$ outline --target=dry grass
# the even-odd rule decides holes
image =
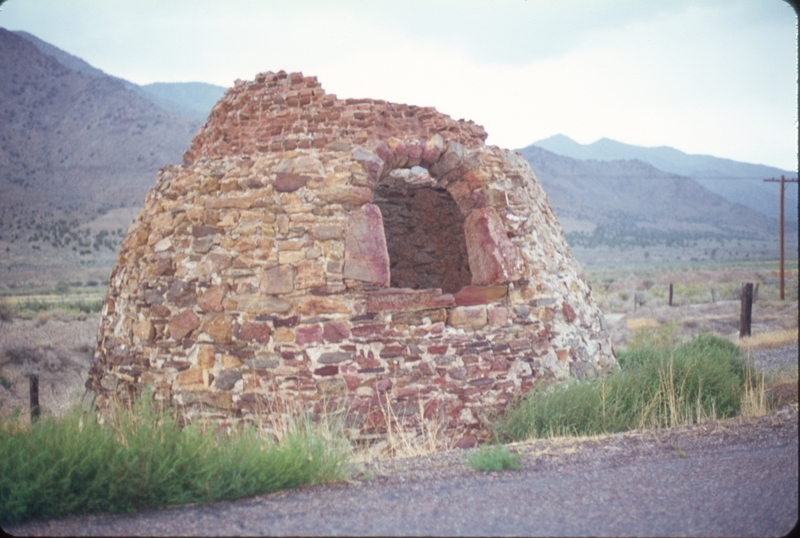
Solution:
[[[418,414],[412,417],[404,418],[397,416],[390,405],[386,404],[379,400],[379,404],[386,424],[386,434],[384,439],[370,446],[358,450],[354,456],[354,461],[362,463],[377,459],[404,458],[411,458],[421,456],[428,456],[451,448],[452,441],[444,435],[444,418],[426,419],[424,415],[424,409],[421,399],[417,401]]]
[[[626,319],[626,324],[628,329],[633,330],[638,330],[646,328],[657,328],[661,325],[657,320],[647,317],[649,318],[640,318]]]
[[[798,343],[798,329],[794,328],[763,333],[741,338],[735,342],[743,351],[748,352],[755,349],[777,348]]]

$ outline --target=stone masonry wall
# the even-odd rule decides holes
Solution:
[[[319,413],[324,405],[345,407],[352,432],[368,437],[386,432],[388,408],[411,428],[420,426],[419,420],[439,422],[453,441],[464,447],[487,435],[486,412],[502,409],[516,393],[525,392],[542,380],[592,376],[610,369],[616,360],[600,314],[544,193],[529,166],[518,154],[484,145],[485,131],[471,122],[455,121],[433,110],[370,100],[340,100],[325,94],[314,78],[281,72],[258,75],[254,82],[238,82],[216,106],[180,165],[164,167],[124,241],[111,277],[89,383],[102,411],[114,397],[124,400],[141,394],[143,385],[153,384],[156,398],[183,408],[189,416],[205,416],[225,422],[256,419],[260,412],[288,399]]]

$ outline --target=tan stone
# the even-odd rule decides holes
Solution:
[[[283,294],[292,292],[294,288],[295,269],[289,266],[282,265],[271,269],[265,270],[260,286],[260,292],[266,294]]]
[[[280,327],[275,330],[273,334],[273,339],[277,342],[282,343],[286,343],[294,341],[294,333],[291,329],[284,327]]]
[[[224,314],[208,314],[203,321],[201,327],[201,331],[207,333],[215,342],[225,342],[231,340],[232,336],[232,322],[231,318]]]
[[[486,305],[477,305],[475,306],[463,306],[453,308],[449,313],[448,320],[448,324],[456,328],[468,330],[477,330],[483,328],[488,322]]]
[[[298,306],[299,313],[306,315],[315,315],[329,313],[349,313],[349,310],[340,297],[330,297],[326,298],[320,297],[310,297],[302,300]]]
[[[288,301],[273,297],[249,296],[239,298],[234,309],[238,309],[245,312],[258,314],[267,313],[284,313],[291,309],[292,303]]]
[[[223,354],[220,361],[224,369],[233,369],[237,368],[244,363],[238,358],[234,356],[226,354]]]
[[[344,380],[337,378],[327,378],[329,379],[324,379],[317,382],[317,390],[322,395],[332,395],[341,394],[345,392],[347,388]]]
[[[199,367],[205,369],[210,369],[214,367],[215,361],[215,356],[213,346],[203,345],[198,348],[197,357],[197,362]]]
[[[283,265],[297,263],[305,258],[305,253],[299,250],[297,251],[278,252],[278,259],[280,264]]]
[[[202,368],[191,368],[179,373],[174,384],[178,387],[184,387],[188,385],[192,385],[203,384],[203,372]]]
[[[297,264],[297,275],[295,279],[295,289],[304,289],[326,285],[325,271],[323,266],[316,262],[312,261],[307,261]]]
[[[134,324],[133,330],[133,334],[140,339],[146,341],[151,341],[155,336],[155,329],[153,325],[150,321],[146,320],[142,320]]]

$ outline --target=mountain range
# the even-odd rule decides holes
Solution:
[[[107,74],[76,57],[24,32],[0,30],[0,248],[4,253],[0,284],[32,282],[36,279],[85,279],[90,267],[102,280],[114,262],[116,247],[163,165],[182,162],[182,155],[216,101],[224,94],[225,88],[203,83],[158,83],[141,86]],[[694,237],[770,239],[776,234],[777,220],[712,191],[682,172],[666,171],[640,157],[632,157],[599,151],[604,146],[625,146],[611,141],[593,146],[591,160],[556,154],[581,149],[565,137],[553,137],[520,150],[540,179],[571,242],[615,242],[621,237],[632,238],[639,244],[679,244]]]
[[[660,170],[693,179],[710,191],[721,195],[730,201],[744,205],[771,217],[779,218],[779,186],[762,180],[769,178],[797,178],[797,172],[759,164],[752,164],[706,155],[688,154],[674,148],[665,146],[651,148],[626,144],[603,137],[592,144],[581,144],[564,135],[559,134],[531,144],[559,155],[581,160],[607,161],[624,160],[638,160],[649,164]],[[797,205],[797,184],[786,184],[786,220],[797,221],[798,210]]]

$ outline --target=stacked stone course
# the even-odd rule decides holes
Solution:
[[[487,412],[502,409],[516,393],[524,393],[543,380],[593,376],[609,370],[616,361],[599,312],[545,195],[529,166],[518,154],[485,145],[486,131],[471,122],[456,121],[431,109],[364,99],[341,100],[326,94],[314,78],[281,72],[260,74],[251,82],[237,82],[214,108],[180,165],[164,167],[125,239],[111,277],[89,384],[102,411],[114,397],[125,399],[141,394],[143,385],[152,384],[157,398],[185,408],[188,416],[202,415],[224,421],[257,419],[258,413],[288,399],[319,413],[326,405],[345,408],[353,435],[378,435],[386,431],[389,411],[415,428],[421,420],[438,422],[462,447],[488,435]]]

